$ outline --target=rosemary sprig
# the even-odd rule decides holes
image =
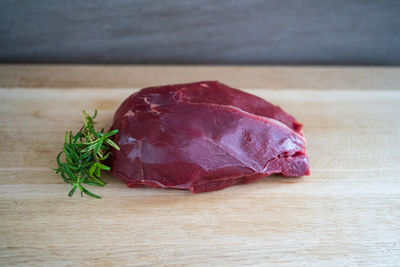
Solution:
[[[67,196],[71,197],[77,189],[79,189],[82,197],[84,193],[90,196],[100,199],[101,197],[88,191],[83,185],[83,184],[95,186],[105,186],[106,183],[101,179],[101,170],[109,171],[111,168],[101,163],[111,155],[110,148],[112,147],[118,150],[121,149],[109,138],[118,132],[118,130],[114,130],[104,134],[104,128],[98,133],[94,128],[94,120],[97,115],[97,109],[92,117],[84,111],[82,113],[84,123],[81,129],[76,134],[72,134],[72,131],[66,132],[65,137],[65,142],[62,151],[58,154],[56,160],[59,167],[54,169],[57,173],[59,173],[65,182],[71,184],[72,188]],[[61,160],[61,156],[63,153],[65,157],[64,161]]]

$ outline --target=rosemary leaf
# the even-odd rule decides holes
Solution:
[[[92,193],[81,185],[86,184],[92,186],[105,186],[106,184],[101,178],[101,170],[109,171],[110,167],[99,162],[106,160],[111,154],[110,149],[121,149],[109,138],[119,132],[115,130],[105,133],[103,128],[98,133],[94,127],[94,119],[97,115],[97,109],[92,117],[84,111],[82,113],[83,121],[83,125],[79,131],[75,134],[70,131],[65,133],[63,149],[56,157],[58,167],[53,169],[57,174],[58,172],[65,182],[71,184],[72,188],[68,194],[69,197],[72,197],[76,190],[79,188],[81,196],[84,194],[99,199],[102,197]],[[64,160],[60,159],[62,154],[64,154]]]

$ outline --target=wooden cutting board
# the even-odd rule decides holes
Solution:
[[[400,68],[295,68],[261,67],[172,67],[110,66],[106,67],[72,66],[0,66],[0,250],[0,265],[106,265],[264,265],[270,263],[285,265],[398,265],[400,258]],[[50,168],[55,166],[55,158],[62,145],[65,130],[78,130],[81,124],[80,110],[99,110],[99,127],[108,127],[119,104],[139,87],[175,82],[204,80],[216,79],[264,98],[280,106],[303,123],[311,169],[311,176],[296,179],[273,176],[256,183],[231,187],[224,190],[196,195],[185,191],[144,188],[132,189],[113,177],[106,175],[107,187],[92,190],[103,196],[102,201],[77,195],[72,198],[66,197],[71,185],[64,183]],[[130,77],[138,77],[137,83]]]

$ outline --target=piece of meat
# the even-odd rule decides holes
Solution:
[[[302,124],[296,121],[292,116],[285,112],[280,107],[275,106],[261,98],[227,86],[216,81],[204,81],[194,83],[159,86],[146,88],[132,95],[124,101],[130,104],[123,103],[115,115],[116,118],[126,113],[131,107],[131,105],[140,105],[147,104],[147,101],[154,105],[159,104],[164,104],[178,100],[185,102],[196,103],[209,103],[234,106],[253,114],[271,118],[278,120],[302,135]]]
[[[229,87],[217,82],[201,82],[196,83],[154,87],[143,89],[125,100],[115,114],[112,129],[119,129],[119,133],[112,138],[121,147],[120,151],[113,151],[111,162],[111,172],[131,187],[135,187],[144,185],[161,188],[188,189],[195,193],[218,190],[231,185],[253,182],[272,174],[281,174],[285,176],[300,176],[309,174],[308,160],[305,151],[305,140],[301,131],[302,125],[281,109],[262,99]]]

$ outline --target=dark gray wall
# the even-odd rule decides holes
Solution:
[[[205,1],[189,0],[149,1],[103,0],[99,1],[77,0],[60,1],[40,0],[23,1],[19,0],[0,0],[0,61],[5,62],[92,63],[137,63],[176,64],[189,63],[212,64],[355,64],[400,65],[400,1],[392,0],[314,0],[300,1],[288,0]]]

